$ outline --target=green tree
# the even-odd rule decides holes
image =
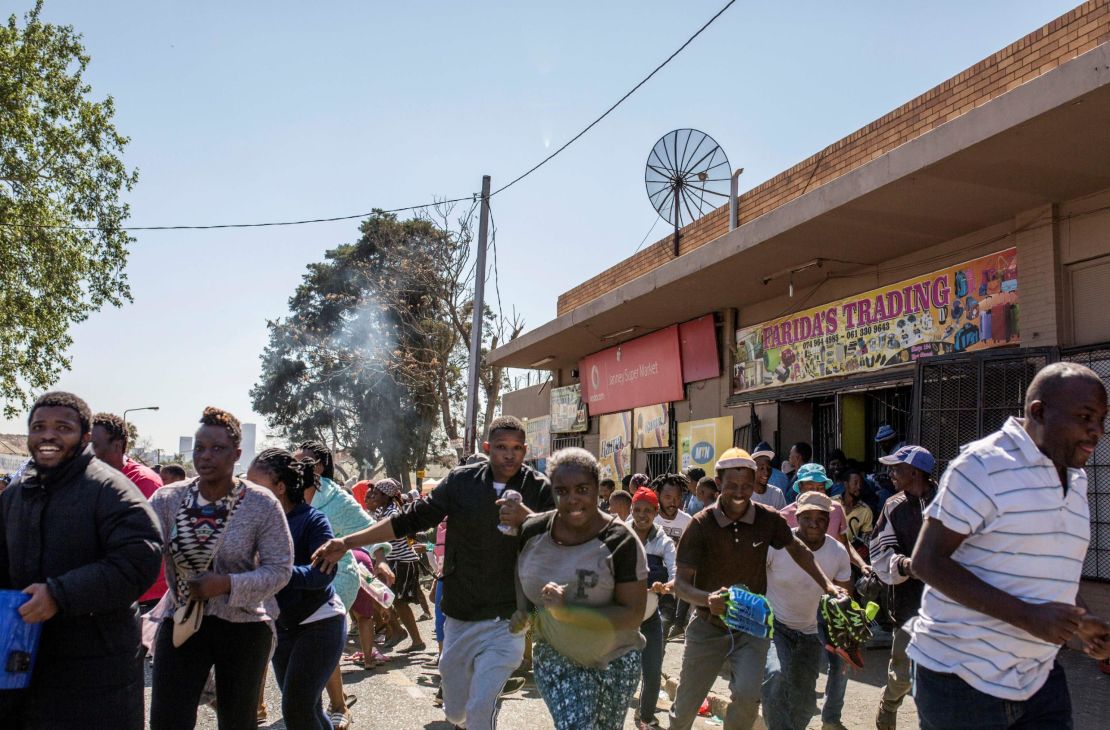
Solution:
[[[120,197],[137,182],[137,171],[129,171],[120,156],[128,140],[113,126],[114,106],[111,96],[97,102],[82,77],[90,60],[73,28],[41,22],[42,0],[38,1],[20,26],[14,13],[0,29],[0,364],[0,399],[9,418],[26,405],[31,394],[48,388],[71,363],[66,353],[71,344],[70,327],[106,305],[119,306],[131,297],[124,270],[130,238],[122,228],[130,210]]]
[[[406,481],[409,470],[424,467],[432,435],[439,423],[438,378],[454,341],[434,288],[441,277],[444,250],[453,246],[449,235],[425,220],[398,221],[394,215],[377,213],[362,223],[359,241],[328,251],[324,262],[312,264],[290,301],[290,317],[269,323],[270,341],[262,356],[263,374],[252,392],[253,407],[292,439],[315,437],[350,452],[367,472],[383,466],[389,474]]]

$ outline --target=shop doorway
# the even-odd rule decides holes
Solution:
[[[813,424],[812,428],[813,438],[813,462],[826,465],[831,452],[839,447],[840,440],[839,417],[836,397],[831,396],[813,401]]]
[[[877,464],[878,458],[883,455],[874,440],[874,436],[882,425],[890,425],[897,435],[899,441],[908,441],[912,416],[913,385],[865,392],[864,411],[865,418],[863,447],[865,463],[869,465]]]

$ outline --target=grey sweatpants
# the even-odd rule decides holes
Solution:
[[[495,727],[498,696],[509,677],[519,666],[523,657],[525,634],[511,634],[508,620],[461,621],[448,616],[445,620],[443,649],[439,664],[445,716],[448,722],[473,730],[491,730]]]

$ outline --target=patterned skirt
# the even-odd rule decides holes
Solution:
[[[419,561],[388,561],[389,566],[395,575],[395,581],[392,587],[398,602],[411,603],[418,603],[420,587],[419,583],[420,575]]]

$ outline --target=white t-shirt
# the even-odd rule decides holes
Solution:
[[[682,535],[691,522],[692,519],[690,515],[680,509],[677,512],[674,518],[670,520],[664,518],[661,512],[655,518],[654,523],[660,527],[674,542],[677,545]]]
[[[493,486],[498,497],[500,497],[506,487],[506,483],[493,482]]]
[[[767,598],[774,610],[776,619],[790,628],[805,634],[817,634],[817,616],[820,599],[824,592],[817,584],[795,561],[786,550],[770,549],[767,555]],[[836,540],[826,536],[824,543],[814,554],[817,563],[830,580],[841,581],[849,580],[851,576],[850,558],[845,548]]]

